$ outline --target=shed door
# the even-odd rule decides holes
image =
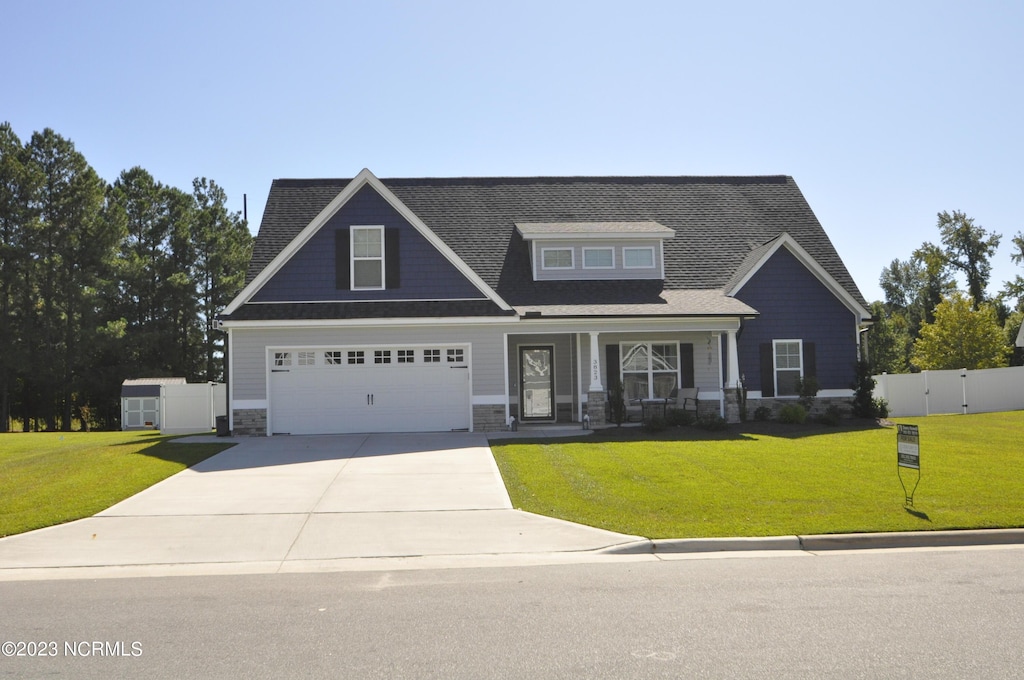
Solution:
[[[362,432],[414,432],[464,430],[470,427],[470,391],[468,347],[463,346],[404,347],[321,349],[317,348],[274,350],[270,352],[270,419],[272,434],[324,434]]]

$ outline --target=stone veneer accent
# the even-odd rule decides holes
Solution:
[[[740,405],[739,396],[735,389],[726,389],[724,402],[725,412],[725,418],[726,422],[733,424],[741,422],[740,413]]]
[[[602,391],[590,391],[588,394],[588,401],[586,407],[586,413],[590,419],[590,429],[603,427],[607,424],[606,413],[606,394]]]
[[[504,405],[473,405],[472,409],[473,425],[474,432],[499,431],[503,431],[507,429],[507,424],[505,418],[505,409]]]
[[[267,436],[267,414],[266,409],[233,409],[233,429],[232,434],[235,436]]]
[[[842,417],[850,417],[852,412],[851,397],[816,397],[808,415],[810,417],[816,417],[822,415],[829,406],[834,405],[840,409]],[[754,420],[755,411],[762,406],[768,407],[771,411],[771,419],[777,418],[779,412],[784,406],[800,402],[794,398],[763,398],[761,399],[747,399],[747,420]]]

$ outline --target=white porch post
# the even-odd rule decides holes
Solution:
[[[590,382],[588,392],[603,392],[604,388],[602,384],[600,372],[600,362],[598,338],[598,332],[589,332],[590,342]]]
[[[606,424],[606,397],[601,379],[600,364],[600,355],[598,339],[598,332],[589,332],[590,345],[589,356],[589,364],[590,380],[588,390],[587,416],[591,428],[602,427]]]
[[[737,335],[735,331],[728,331],[727,336],[727,365],[728,367],[726,385],[727,388],[735,388],[739,386],[740,376],[739,378],[738,356]]]

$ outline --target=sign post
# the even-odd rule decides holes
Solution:
[[[900,481],[905,493],[905,502],[908,507],[913,507],[913,497],[921,477],[920,466],[920,451],[919,430],[917,425],[897,424],[897,470]],[[908,494],[900,468],[912,469],[917,471],[916,481]]]

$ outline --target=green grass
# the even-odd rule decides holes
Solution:
[[[606,430],[589,438],[491,444],[515,507],[620,532],[653,538],[781,535],[852,532],[1024,527],[1024,412],[990,414],[899,419],[920,426],[922,472],[912,511],[906,510],[896,464],[896,428],[858,425],[837,428],[748,423],[721,434],[689,427],[649,436],[638,430]],[[901,469],[909,488],[917,472]]]
[[[152,432],[113,432],[93,433],[74,432],[70,433],[22,433],[0,434],[0,537],[90,516],[164,479],[229,447],[228,443],[186,444]]]

